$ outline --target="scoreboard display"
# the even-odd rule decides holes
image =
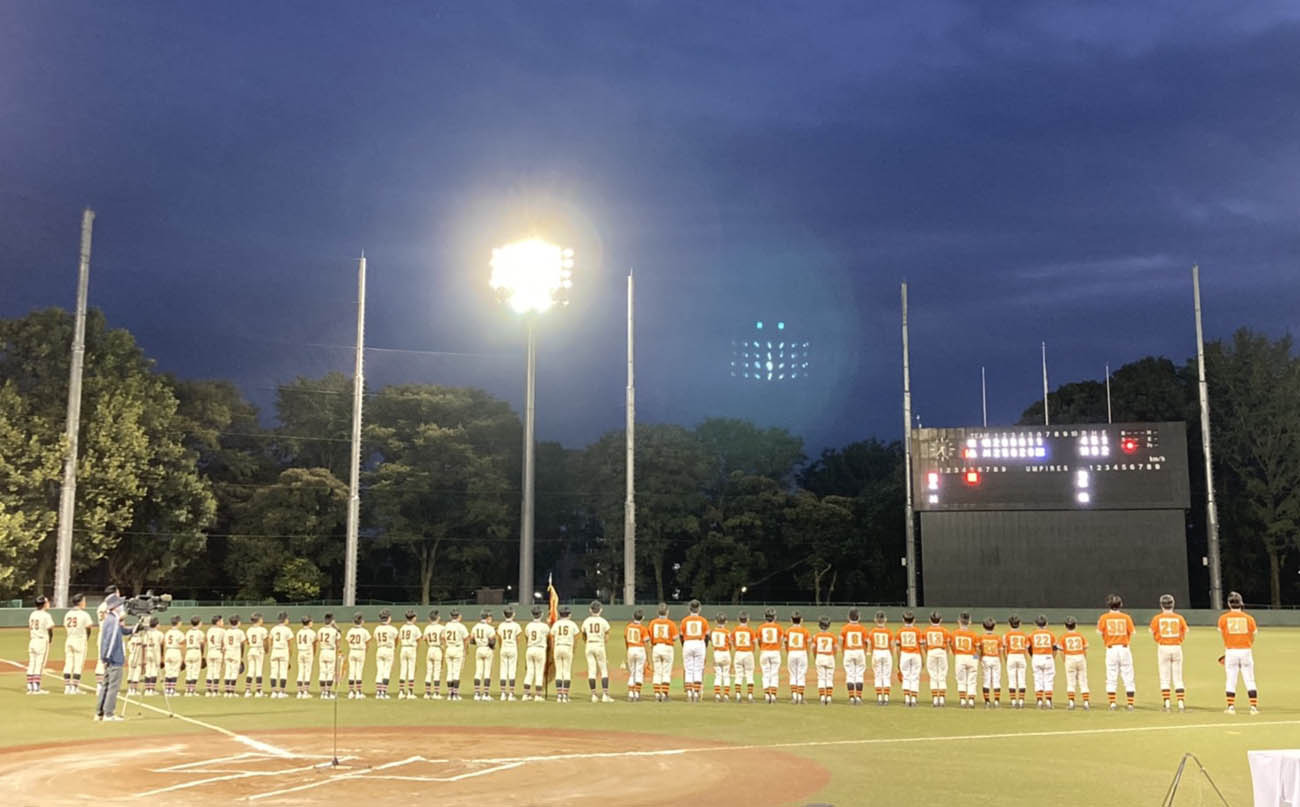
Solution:
[[[1190,506],[1185,423],[1168,423],[1098,424],[988,428],[916,429],[912,434],[914,510],[918,511],[1184,509]]]

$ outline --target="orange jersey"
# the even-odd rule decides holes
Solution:
[[[763,622],[758,629],[759,643],[759,648],[763,651],[780,651],[782,647],[782,642],[784,635],[784,631],[779,624],[772,622]]]
[[[854,650],[864,650],[868,642],[868,635],[866,630],[861,624],[855,623],[848,623],[841,629],[840,636],[840,641],[843,649],[847,651]]]
[[[1084,655],[1088,646],[1086,638],[1077,631],[1069,631],[1060,636],[1060,645],[1065,656],[1080,655]]]
[[[658,617],[649,622],[649,628],[652,644],[672,644],[676,639],[678,631],[676,623],[672,620],[666,617]]]
[[[710,634],[710,643],[715,650],[724,651],[730,649],[730,635],[726,628],[718,625]]]
[[[836,636],[828,631],[820,631],[813,636],[812,641],[816,656],[834,656],[837,648],[837,640]]]
[[[994,656],[1000,656],[1004,648],[1004,643],[1002,637],[996,634],[986,633],[979,636],[978,645],[980,655],[985,657]]]
[[[757,643],[757,633],[747,624],[739,624],[732,632],[731,636],[732,642],[737,652],[751,652]]]
[[[807,628],[800,624],[792,626],[786,630],[786,645],[788,650],[798,652],[807,650],[811,643],[811,635]]]
[[[1039,628],[1030,633],[1030,646],[1032,655],[1051,655],[1054,651],[1056,640],[1055,636],[1048,630],[1044,628]]]
[[[1220,616],[1218,627],[1224,642],[1225,649],[1248,649],[1252,647],[1257,629],[1257,624],[1253,617],[1243,611],[1230,611]]]
[[[1118,611],[1113,611],[1102,615],[1098,621],[1098,631],[1102,636],[1106,647],[1121,645],[1127,646],[1130,642],[1135,629],[1132,618],[1128,614]]]
[[[874,626],[869,633],[870,641],[873,651],[888,651],[892,648],[893,634],[887,627],[881,626]]]
[[[1188,630],[1188,626],[1184,618],[1180,614],[1163,612],[1154,616],[1150,624],[1150,629],[1157,643],[1161,645],[1182,645]]]
[[[922,634],[920,629],[912,625],[905,625],[899,628],[895,638],[895,643],[903,653],[920,653],[922,641]]]
[[[709,624],[705,618],[697,614],[690,614],[681,621],[680,632],[683,641],[696,640],[703,641],[709,632]]]
[[[1023,655],[1028,651],[1029,645],[1029,636],[1019,629],[1011,629],[1003,636],[1003,645],[1008,655],[1015,654],[1019,654]]]
[[[925,646],[927,650],[946,649],[948,645],[950,635],[947,629],[939,625],[932,624],[926,627],[923,636]]]
[[[644,647],[649,639],[650,634],[647,626],[636,622],[630,622],[625,629],[625,641],[627,647]]]
[[[967,628],[958,628],[951,633],[950,638],[950,644],[954,653],[958,655],[973,655],[976,647],[979,640],[978,636]]]

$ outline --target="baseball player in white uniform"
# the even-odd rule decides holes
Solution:
[[[567,605],[561,605],[558,610],[559,619],[551,626],[551,636],[554,642],[553,653],[556,669],[557,703],[567,703],[569,699],[574,652],[579,626],[570,618],[571,610]]]
[[[523,629],[526,642],[525,657],[525,669],[523,681],[523,701],[545,701],[544,686],[547,647],[550,634],[550,626],[542,619],[543,609],[539,606],[534,606],[531,611],[533,618]]]
[[[423,638],[426,644],[426,656],[425,699],[441,699],[441,676],[444,657],[443,642],[444,627],[439,618],[439,610],[432,610],[429,614],[429,622],[423,631]]]
[[[269,643],[269,664],[271,699],[287,699],[287,682],[292,650],[295,638],[293,629],[289,626],[289,617],[287,612],[280,612],[277,618],[277,624],[271,628],[265,640]],[[261,688],[259,684],[257,696],[262,696]]]
[[[345,639],[347,651],[348,684],[349,690],[348,699],[365,699],[365,694],[362,690],[364,670],[369,642],[371,641],[371,635],[368,629],[364,627],[364,615],[359,612],[354,615],[354,624],[347,632]]]
[[[469,631],[463,623],[459,610],[451,610],[450,619],[443,630],[444,648],[444,659],[447,669],[448,699],[454,701],[460,701],[459,684],[469,635]]]
[[[591,702],[614,702],[609,693],[608,661],[606,642],[611,626],[601,614],[602,607],[600,601],[592,601],[589,610],[589,616],[585,618],[580,628],[585,644],[586,666]],[[596,691],[596,681],[598,676],[601,683],[601,694],[598,698]]]
[[[54,622],[48,611],[50,602],[43,596],[38,596],[35,601],[35,609],[28,618],[29,638],[27,676],[27,695],[43,695],[47,693],[41,689],[41,680],[50,646],[53,640]]]
[[[197,683],[202,671],[205,634],[201,627],[201,618],[195,614],[190,620],[190,627],[185,633],[185,645],[184,666],[186,681],[185,697],[197,697]]]
[[[376,645],[376,657],[375,686],[377,699],[389,699],[388,688],[395,655],[398,631],[391,623],[391,610],[385,609],[379,613],[380,624],[374,630],[374,638]]]
[[[324,623],[317,633],[317,647],[319,682],[321,690],[320,699],[335,700],[338,696],[334,690],[336,680],[339,675],[339,650],[342,643],[342,633],[337,626],[332,612],[327,612],[322,619]]]
[[[514,701],[518,663],[518,639],[522,631],[522,626],[514,619],[515,613],[514,608],[506,606],[503,610],[504,619],[497,627],[499,652],[498,659],[498,676],[500,683],[501,701]]]
[[[309,616],[304,616],[301,620],[302,627],[298,629],[295,638],[297,649],[297,656],[296,699],[311,698],[310,687],[314,665],[317,639],[317,632],[313,626],[313,619]]]
[[[170,627],[163,637],[163,661],[164,695],[168,697],[176,695],[176,687],[184,660],[185,646],[185,634],[181,627],[181,617],[178,615],[171,618]]]
[[[94,623],[88,613],[84,610],[86,599],[85,594],[78,594],[73,598],[72,607],[64,616],[63,623],[66,633],[65,641],[64,694],[72,695],[81,694],[80,685],[85,662],[88,640]]]
[[[222,678],[225,683],[225,697],[232,698],[237,696],[236,692],[237,682],[242,668],[244,646],[247,640],[245,631],[240,626],[240,617],[236,615],[231,615],[224,633],[223,646],[223,667]]]
[[[263,678],[269,633],[260,612],[254,612],[250,618],[250,625],[246,632],[248,644],[245,674],[245,697],[263,696]],[[273,670],[271,676],[273,689],[276,676]],[[253,691],[256,684],[256,692]]]
[[[490,687],[496,640],[496,629],[492,621],[491,611],[483,610],[480,619],[470,631],[471,641],[475,649],[474,696],[475,701],[491,700]]]
[[[415,699],[415,683],[418,655],[418,647],[423,631],[416,621],[417,615],[415,611],[409,609],[405,614],[405,621],[398,631],[399,655],[399,699]]]

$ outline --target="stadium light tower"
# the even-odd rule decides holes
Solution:
[[[525,593],[533,590],[535,471],[535,446],[534,425],[536,342],[535,325],[537,316],[557,305],[567,305],[568,291],[572,285],[573,251],[536,238],[531,238],[492,249],[490,286],[511,309],[525,318],[528,333],[525,396],[524,457],[518,594],[520,606],[530,606]]]

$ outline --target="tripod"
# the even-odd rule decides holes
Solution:
[[[1178,766],[1161,807],[1172,807],[1179,786],[1188,760],[1192,760],[1225,807],[1230,807],[1228,802],[1203,765],[1195,755],[1189,752],[1184,754]]]

